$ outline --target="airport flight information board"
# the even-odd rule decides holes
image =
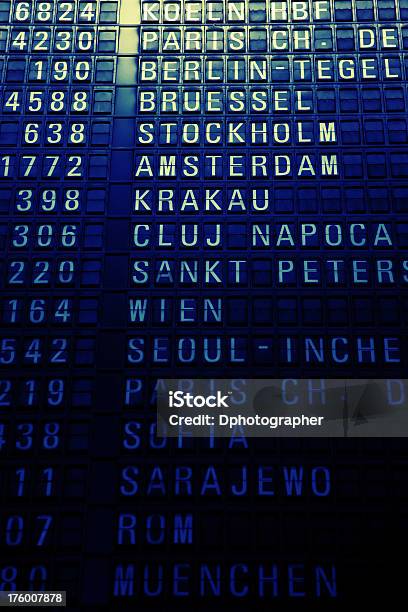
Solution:
[[[403,552],[407,518],[408,451],[404,439],[317,440],[247,439],[238,429],[229,440],[156,437],[157,380],[169,378],[238,379],[275,378],[339,378],[403,378],[407,372],[408,254],[408,0],[170,0],[72,1],[0,0],[0,590],[65,590],[70,610],[200,610],[345,609],[345,604],[391,598],[400,586],[395,549]]]

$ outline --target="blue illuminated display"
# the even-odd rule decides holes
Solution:
[[[408,252],[408,0],[97,0],[0,0],[0,457],[0,590],[66,590],[69,610],[191,610],[191,606],[263,610],[296,602],[306,610],[375,600],[381,585],[385,597],[393,593],[387,565],[405,527],[403,513],[395,510],[406,497],[407,451],[403,440],[319,440],[247,439],[237,431],[230,439],[170,439],[156,437],[156,395],[158,378],[404,378],[407,372]]]

